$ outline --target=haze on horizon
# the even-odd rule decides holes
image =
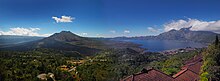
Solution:
[[[13,35],[36,36],[48,36],[54,33],[62,31],[70,31],[77,34],[81,36],[90,37],[106,37],[129,36],[139,36],[154,35],[174,29],[178,30],[182,28],[193,27],[189,30],[198,31],[211,31],[216,33],[220,33],[220,9],[219,0],[168,0],[104,0],[42,0],[4,0],[0,0],[0,35]]]

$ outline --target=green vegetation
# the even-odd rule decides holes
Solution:
[[[1,70],[0,76],[0,80],[3,81],[28,81],[33,80],[31,81],[36,81],[40,80],[37,76],[41,74],[46,74],[53,73],[56,80],[59,81],[72,81],[76,80],[89,81],[111,81],[118,80],[131,74],[138,72],[144,67],[143,65],[149,63],[153,61],[159,61],[165,58],[164,55],[162,55],[158,53],[150,53],[152,52],[144,53],[142,54],[132,49],[128,48],[124,49],[109,49],[102,51],[98,54],[90,58],[91,57],[85,57],[80,54],[80,53],[73,51],[64,51],[48,49],[37,49],[30,51],[25,52],[7,51],[0,51],[0,72]],[[68,61],[74,61],[81,60],[84,59],[85,63],[82,64],[72,63]],[[70,68],[71,67],[77,67],[75,71],[70,72],[68,68]],[[48,76],[46,76],[48,81],[49,80],[53,80]],[[66,68],[60,68],[64,65],[67,66],[67,71]]]
[[[167,59],[163,61],[158,62],[154,62],[149,65],[155,68],[160,70],[169,75],[173,75],[180,71],[182,66],[183,66],[185,61],[189,59],[198,54],[199,54],[199,53],[198,49],[197,51],[193,51],[185,53],[180,53],[173,55],[171,55],[167,56]]]
[[[153,67],[159,69],[164,72],[171,75],[177,73],[185,60],[191,58],[199,52],[195,51],[186,53],[179,53],[175,55],[163,55],[159,53],[149,52],[138,52],[133,49],[129,48],[120,48],[122,49],[116,48],[118,49],[106,49],[93,56],[88,57],[84,56],[79,53],[75,51],[66,51],[47,49],[36,49],[31,51],[23,52],[4,51],[0,51],[0,72],[1,70],[0,76],[0,80],[7,81],[30,81],[28,80],[37,81],[41,80],[37,76],[44,73],[49,81],[53,79],[49,77],[50,73],[54,74],[54,79],[58,81],[72,81],[76,80],[87,81],[117,81],[130,75],[136,73],[140,72],[144,68]],[[75,68],[77,68],[72,71],[69,70]]]
[[[45,49],[38,49],[36,50],[25,52],[19,52],[5,51],[1,51],[0,54],[0,81],[38,81],[37,75],[41,74],[42,73],[52,73],[55,75],[55,79],[58,81],[65,81],[67,80],[72,81],[77,79],[72,77],[73,74],[69,72],[61,70],[59,66],[66,65],[69,67],[72,66],[78,66],[67,62],[67,60],[80,59],[80,57],[76,58],[75,55],[79,55],[75,52],[72,52],[71,57],[69,54],[65,55],[66,54],[61,54],[62,51],[53,50]]]
[[[106,50],[102,52],[94,57],[88,62],[85,63],[77,68],[78,72],[79,70],[79,75],[82,79],[84,81],[115,81],[126,77],[127,76],[140,72],[143,68],[149,68],[153,67],[159,69],[164,72],[171,75],[177,73],[180,69],[181,65],[182,67],[184,62],[185,61],[191,58],[197,54],[198,54],[198,51],[194,51],[186,53],[179,53],[176,55],[171,55],[167,56],[157,53],[145,52],[147,53],[142,54],[131,49],[124,49],[116,50],[110,49],[112,50]]]
[[[164,56],[158,53],[152,53],[150,52],[142,54],[131,49],[127,48],[128,49],[110,49],[103,51],[94,57],[89,61],[78,67],[77,70],[79,71],[79,75],[82,79],[84,81],[116,81],[127,76],[138,72],[144,67],[143,65],[147,64],[154,61],[159,61],[163,59],[164,57]]]
[[[200,75],[202,81],[209,81],[207,80],[219,81],[220,79],[220,44],[218,38],[218,36],[216,36],[216,39],[214,43],[208,46],[208,47],[203,53],[203,60],[204,60],[202,68],[202,72],[201,77]]]

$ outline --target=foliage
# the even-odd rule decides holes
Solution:
[[[207,73],[209,72],[205,72],[201,74],[201,81],[208,81],[208,78],[207,78],[209,74]]]
[[[127,48],[128,49],[112,49],[104,50],[94,57],[89,61],[77,67],[78,72],[79,70],[79,75],[83,81],[116,81],[127,76],[138,72],[144,67],[146,67],[142,65],[150,64],[149,63],[154,61],[158,61],[164,58],[164,55],[162,55],[158,53],[153,53],[149,52],[142,54],[131,49]]]
[[[159,69],[165,73],[169,75],[171,75],[175,74],[181,70],[181,66],[183,66],[185,61],[191,58],[197,54],[198,54],[198,51],[193,51],[185,53],[180,53],[173,55],[168,56],[166,60],[152,63],[151,64],[150,66],[155,67],[153,68]]]
[[[200,76],[203,81],[203,79],[214,80],[219,81],[220,79],[220,59],[219,61],[220,57],[220,46],[219,41],[217,36],[216,35],[216,39],[214,43],[208,46],[208,47],[205,51],[204,49],[203,56],[203,60],[204,60],[201,72],[203,73]]]
[[[37,75],[41,74],[42,73],[52,73],[55,75],[55,79],[58,81],[70,81],[74,80],[71,73],[60,70],[59,67],[63,65],[72,66],[72,64],[67,63],[66,60],[75,59],[77,57],[65,56],[65,54],[59,54],[62,53],[56,50],[44,49],[38,49],[36,50],[26,52],[22,52],[4,51],[0,51],[0,81],[38,81]]]
[[[138,52],[130,48],[123,48],[119,49],[106,49],[100,52],[96,56],[85,57],[79,53],[75,51],[66,51],[47,49],[37,49],[30,51],[25,52],[7,51],[0,51],[0,80],[7,81],[27,81],[31,80],[34,81],[38,81],[37,75],[44,73],[54,73],[56,81],[72,81],[76,80],[87,81],[116,81],[127,76],[141,71],[145,67],[153,67],[161,70],[168,74],[173,74],[180,70],[179,68],[182,66],[184,61],[192,57],[197,53],[196,51],[187,53],[181,53],[174,55],[163,55],[159,53],[149,52]],[[72,66],[76,67],[76,71],[72,72],[60,69],[61,65],[65,65],[68,67]],[[73,60],[82,60],[86,61],[82,64],[74,64],[67,62]]]

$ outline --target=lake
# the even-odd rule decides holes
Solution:
[[[193,42],[176,41],[174,40],[136,40],[130,39],[132,40],[123,40],[121,41],[133,42],[131,43],[141,44],[142,46],[140,47],[149,49],[146,51],[156,52],[168,50],[182,48],[190,47],[201,48],[206,46],[205,44]]]

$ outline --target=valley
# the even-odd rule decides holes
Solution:
[[[220,8],[220,0],[0,0],[0,81],[220,81]]]
[[[181,70],[180,67],[183,66],[184,62],[198,54],[200,54],[204,48],[200,47],[199,49],[189,48],[185,49],[187,51],[181,51],[170,54],[166,52],[158,51],[154,51],[142,47],[146,42],[142,43],[131,42],[130,40],[122,40],[117,38],[113,39],[105,38],[93,38],[81,37],[76,35],[69,31],[62,31],[62,32],[54,34],[46,38],[41,39],[28,42],[21,43],[6,47],[2,47],[0,52],[1,58],[1,71],[2,71],[0,79],[9,80],[24,80],[22,81],[31,80],[45,80],[68,81],[94,81],[92,80],[101,81],[105,81],[120,80],[132,74],[140,71],[144,68],[154,68],[162,71],[168,75],[172,75],[176,73]],[[175,42],[171,42],[165,45],[171,45]],[[162,44],[154,46],[159,48]],[[150,44],[154,45],[154,43],[146,43]],[[178,45],[177,43],[173,45]],[[177,46],[173,48],[178,48]],[[194,49],[190,51],[189,49]]]

